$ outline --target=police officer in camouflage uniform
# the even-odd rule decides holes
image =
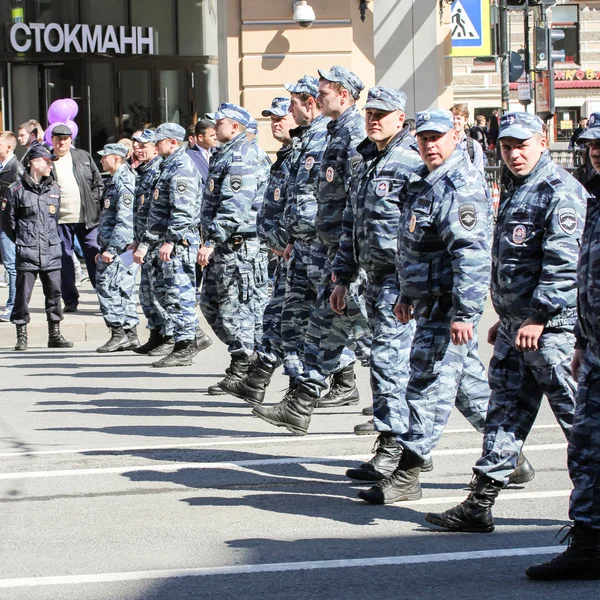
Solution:
[[[333,312],[329,303],[329,297],[333,289],[331,278],[333,261],[339,245],[342,226],[342,217],[350,182],[350,160],[356,153],[356,147],[364,137],[364,121],[356,106],[356,102],[364,85],[353,72],[343,67],[335,66],[329,71],[320,71],[319,98],[323,115],[333,118],[328,125],[328,140],[320,168],[318,188],[317,227],[318,235],[327,247],[327,258],[318,297],[306,333],[304,347],[304,373],[297,378],[298,385],[293,396],[273,407],[256,406],[253,413],[271,424],[285,427],[294,434],[303,435],[307,432],[313,411],[326,384],[327,377],[342,366],[349,388],[354,386],[353,364],[355,357],[351,355],[346,366],[341,362],[345,349],[352,335],[356,343],[361,338],[369,338],[364,299],[360,299],[360,288],[364,282],[359,279],[353,283],[348,295],[344,315],[340,316]]]
[[[419,152],[425,164],[410,177],[403,194],[398,242],[397,269],[401,293],[394,311],[403,324],[415,316],[416,328],[410,353],[410,374],[405,394],[408,415],[397,438],[402,450],[400,462],[394,472],[371,489],[359,492],[358,496],[367,502],[379,504],[418,499],[422,496],[419,478],[422,467],[439,441],[455,402],[468,402],[483,423],[489,394],[484,368],[478,356],[475,327],[484,309],[489,283],[491,216],[490,192],[483,176],[459,146],[452,113],[446,110],[432,110],[418,113],[416,121]]]
[[[96,289],[102,314],[106,324],[111,330],[111,337],[107,343],[97,348],[97,352],[104,353],[136,348],[140,346],[136,330],[139,319],[137,315],[135,296],[135,282],[136,268],[132,265],[128,266],[123,263],[120,256],[133,241],[133,209],[135,189],[135,174],[127,162],[128,148],[121,144],[108,144],[100,151],[102,168],[112,176],[103,191],[101,212],[97,240],[101,251],[96,257]]]
[[[252,117],[244,108],[230,103],[222,103],[215,114],[217,139],[223,144],[210,163],[207,186],[204,191],[201,220],[202,245],[198,253],[198,263],[205,268],[200,304],[204,316],[220,340],[227,345],[231,360],[224,379],[241,379],[247,374],[254,352],[258,319],[262,330],[262,315],[256,310],[262,300],[262,289],[267,283],[266,254],[257,236],[256,221],[262,199],[259,195],[259,183],[268,177],[266,165],[259,163],[256,154],[246,136],[246,129]],[[217,383],[207,389],[210,394],[223,394],[223,389]]]
[[[486,420],[482,455],[473,469],[478,478],[475,488],[463,503],[441,514],[429,513],[425,516],[429,522],[454,531],[491,532],[494,528],[491,509],[510,472],[515,469],[519,455],[545,395],[564,434],[569,439],[575,408],[575,383],[569,370],[575,342],[577,260],[584,222],[587,194],[582,186],[562,168],[554,164],[549,153],[542,121],[536,116],[521,111],[501,116],[499,140],[503,159],[507,167],[505,186],[498,213],[492,256],[492,301],[500,320],[489,332],[487,340],[494,344],[494,354],[489,366],[489,383],[492,392]]]
[[[337,284],[330,298],[331,308],[338,314],[343,314],[346,294],[350,285],[358,276],[361,266],[367,274],[366,299],[369,323],[373,338],[371,349],[371,385],[373,397],[375,427],[379,434],[375,456],[358,468],[346,471],[349,477],[361,480],[376,481],[391,475],[399,463],[402,448],[395,439],[396,434],[405,430],[408,418],[408,412],[404,396],[409,372],[409,354],[415,323],[401,324],[392,311],[399,294],[395,265],[400,209],[399,197],[412,174],[421,168],[423,164],[408,126],[404,124],[406,95],[401,91],[385,87],[370,88],[366,105],[366,125],[368,137],[357,147],[358,153],[352,160],[352,181],[347,205],[344,212],[343,233],[333,267]]]
[[[291,102],[288,98],[278,97],[272,100],[271,107],[262,111],[262,117],[270,117],[272,136],[283,145],[277,153],[277,159],[270,169],[270,175],[263,202],[257,218],[257,231],[259,240],[272,251],[276,258],[276,265],[274,273],[271,296],[263,316],[263,331],[261,343],[257,350],[257,359],[243,380],[224,380],[219,386],[228,393],[252,403],[262,403],[266,389],[275,370],[283,361],[283,353],[281,337],[281,322],[286,286],[287,263],[283,256],[287,241],[283,218],[287,200],[287,182],[294,153],[290,131],[295,124],[292,116],[288,111]]]
[[[600,579],[600,173],[600,113],[595,113],[590,116],[588,129],[577,140],[588,144],[593,173],[585,185],[591,196],[588,200],[585,227],[582,239],[578,268],[578,323],[575,328],[576,348],[572,364],[572,375],[578,382],[577,405],[569,440],[568,455],[569,472],[574,488],[571,494],[569,515],[575,524],[570,531],[570,541],[568,549],[562,554],[548,562],[530,567],[525,571],[529,577],[537,580]]]
[[[195,264],[199,242],[198,226],[201,202],[201,178],[186,150],[184,142],[186,130],[176,123],[166,123],[159,126],[155,134],[155,141],[159,156],[163,157],[158,178],[152,193],[152,200],[147,219],[147,226],[137,250],[144,261],[149,260],[149,277],[153,283],[156,302],[169,314],[173,329],[174,346],[171,353],[151,365],[158,368],[191,365],[194,355],[211,344],[212,340],[198,328],[198,321],[195,311]]]
[[[137,170],[138,175],[135,193],[134,212],[134,240],[130,248],[134,253],[134,261],[141,266],[141,273],[139,289],[139,297],[141,306],[147,321],[150,334],[149,341],[135,349],[134,352],[145,355],[163,345],[164,354],[170,353],[174,344],[172,340],[172,326],[169,322],[169,318],[164,308],[157,303],[149,274],[149,257],[145,262],[142,253],[137,251],[146,229],[148,213],[151,205],[154,187],[160,172],[160,166],[163,159],[158,154],[155,143],[155,130],[145,129],[138,135],[132,137],[134,145],[134,155],[140,164]]]

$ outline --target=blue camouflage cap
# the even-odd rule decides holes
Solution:
[[[321,77],[331,82],[338,82],[342,84],[355,99],[358,99],[360,93],[365,87],[363,83],[355,73],[343,66],[335,65],[328,71],[319,69],[318,72]]]
[[[583,132],[578,136],[577,141],[592,141],[600,138],[600,112],[596,112],[591,114],[588,120],[588,129]]]
[[[243,107],[230,103],[221,103],[214,115],[216,121],[229,117],[247,128],[252,119],[250,113]]]
[[[151,129],[144,129],[141,134],[136,136],[132,136],[132,140],[143,144],[150,143],[155,143],[155,138],[156,132]]]
[[[498,139],[509,137],[521,140],[526,140],[537,134],[544,135],[543,125],[543,121],[536,115],[524,112],[510,112],[502,115],[500,119]]]
[[[258,123],[255,119],[251,117],[250,121],[248,123],[247,128],[247,132],[256,135],[258,132]]]
[[[451,112],[445,109],[435,109],[428,111],[423,111],[416,114],[416,132],[417,134],[428,131],[432,131],[446,134],[449,131],[454,129],[454,118]]]
[[[290,99],[283,97],[277,97],[272,100],[270,109],[266,109],[261,112],[262,116],[265,117],[275,116],[278,117],[285,117],[288,112],[290,104]]]
[[[111,143],[104,146],[103,150],[97,152],[100,156],[105,156],[113,154],[119,156],[123,158],[127,158],[129,150],[125,145],[117,143]]]
[[[157,142],[166,139],[174,139],[178,141],[184,141],[186,138],[186,131],[181,125],[174,123],[162,123],[157,129],[155,133],[155,142]]]
[[[298,94],[302,93],[306,93],[316,98],[319,92],[318,85],[318,79],[315,77],[309,75],[305,75],[299,79],[296,83],[288,83],[284,84],[285,89],[289,92]]]
[[[402,91],[392,88],[380,86],[376,86],[369,89],[367,101],[364,107],[366,109],[374,109],[386,112],[390,112],[398,110],[404,111],[406,107],[407,97]]]

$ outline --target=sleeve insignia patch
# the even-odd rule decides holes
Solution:
[[[577,228],[577,216],[574,208],[569,207],[565,208],[560,208],[558,211],[558,222],[561,229],[568,235],[573,235]]]
[[[177,184],[177,193],[180,195],[186,194],[185,193],[187,189],[187,183],[183,181],[182,181]]]
[[[131,206],[133,202],[133,196],[128,194],[124,196],[123,201],[124,206],[127,207]]]
[[[242,187],[242,180],[240,176],[233,176],[232,175],[230,184],[233,192],[236,193],[240,191]]]
[[[472,204],[464,204],[459,207],[459,221],[463,228],[468,231],[472,231],[475,227],[477,223],[477,214],[475,206]]]

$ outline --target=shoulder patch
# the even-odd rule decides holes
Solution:
[[[124,206],[128,207],[132,205],[133,201],[133,195],[129,194],[125,194],[123,198],[123,202]]]
[[[477,223],[477,213],[476,208],[474,204],[462,204],[459,208],[459,221],[462,227],[468,231],[472,231]]]
[[[230,181],[230,185],[233,192],[236,193],[240,191],[242,187],[242,178],[239,176],[232,176]]]
[[[575,209],[571,207],[565,207],[558,210],[558,223],[561,229],[568,235],[573,235],[577,228],[577,215]]]
[[[177,193],[180,195],[184,195],[187,190],[187,183],[184,181],[179,181],[177,185]]]
[[[6,208],[7,204],[7,200],[2,200],[1,207],[1,209],[3,212]]]

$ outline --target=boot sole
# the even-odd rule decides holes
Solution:
[[[307,431],[296,428],[290,424],[278,421],[275,421],[263,415],[253,411],[253,415],[272,425],[279,427],[283,427],[293,434],[298,436],[302,436],[306,435]]]
[[[120,346],[114,349],[104,350],[99,348],[95,350],[98,353],[113,353],[128,349],[129,345],[125,346]]]
[[[490,533],[494,531],[495,527],[494,525],[482,526],[463,524],[453,524],[437,519],[431,514],[427,513],[425,516],[425,520],[430,523],[446,530],[473,533]]]
[[[71,348],[75,345],[72,343],[68,343],[66,344],[59,344],[61,345],[55,344],[48,344],[48,348],[60,349],[61,348]]]
[[[354,430],[354,434],[357,435],[378,435],[379,433],[379,432],[374,430],[372,431],[358,431]]]
[[[341,402],[331,403],[325,403],[317,402],[314,408],[333,408],[347,406],[353,406],[359,404],[359,399],[354,400],[349,400]]]
[[[196,347],[193,353],[194,358],[197,354],[198,354],[203,350],[209,347],[213,344],[213,339],[209,338],[199,346]]]
[[[242,400],[252,405],[257,406],[262,405],[262,401],[256,400],[247,396],[245,396],[235,391],[233,391],[226,387],[220,384],[217,384],[222,391],[226,394],[228,394],[234,397]]]
[[[351,470],[347,470],[345,474],[348,478],[356,481],[371,482],[377,482],[386,478],[382,475],[378,477],[373,475],[367,475],[366,472],[363,476],[358,470],[354,470],[354,474],[351,474]]]
[[[153,363],[152,364],[151,366],[155,368],[172,368],[177,367],[190,366],[193,364],[191,360],[189,362],[173,364],[169,364],[161,365]]]
[[[361,496],[361,492],[359,492],[358,497],[364,501],[370,504],[374,504],[383,505],[393,504],[398,502],[420,500],[422,497],[422,490],[418,490],[420,491],[410,494],[406,494],[402,496],[392,499],[381,498],[381,502],[379,499],[368,499],[363,496]]]

